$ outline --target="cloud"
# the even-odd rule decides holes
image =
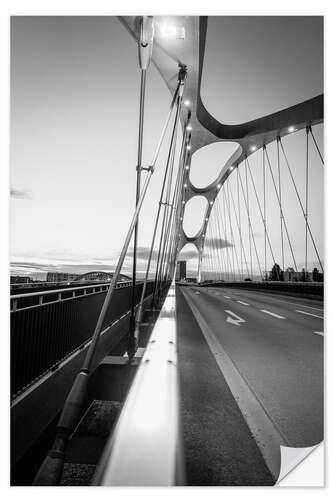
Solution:
[[[190,249],[192,250],[182,250],[180,253],[180,258],[182,259],[186,259],[190,260],[198,257],[198,251],[194,249]]]
[[[216,248],[216,247],[220,249],[222,248],[233,247],[234,245],[230,242],[227,240],[222,239],[222,238],[215,237],[213,238],[207,238],[205,241],[205,246],[211,248]]]
[[[32,197],[31,193],[27,190],[20,190],[15,188],[11,188],[10,191],[10,195],[12,198],[19,199],[28,199],[28,200],[32,199]]]

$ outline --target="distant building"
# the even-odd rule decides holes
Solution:
[[[72,281],[80,275],[76,274],[67,273],[55,272],[49,272],[48,271],[46,280],[47,282],[56,283],[67,281]]]
[[[182,260],[184,261],[179,261],[177,262],[176,273],[176,281],[185,280],[186,280],[186,261]]]
[[[10,276],[10,283],[13,284],[27,283],[31,283],[33,280],[28,276]]]

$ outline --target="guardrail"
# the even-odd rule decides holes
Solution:
[[[180,420],[180,403],[177,359],[176,304],[174,283],[170,288],[133,382],[114,430],[110,436],[96,470],[92,484],[107,486],[163,486],[184,485],[184,473],[182,439]]]
[[[233,287],[249,289],[255,289],[264,291],[288,293],[304,294],[304,296],[308,296],[314,298],[322,299],[324,292],[324,283],[314,282],[294,282],[272,281],[239,281],[235,282],[221,281],[223,282],[218,281],[214,282],[202,282],[199,286],[210,287]]]
[[[99,293],[108,290],[110,283],[99,283],[99,284],[79,286],[77,287],[54,289],[45,291],[43,290],[36,292],[29,292],[15,295],[11,295],[10,300],[11,308],[11,312],[41,306],[47,304],[59,302],[65,300],[71,300],[83,295]],[[132,286],[132,282],[118,282],[115,288],[124,288]]]
[[[11,305],[11,393],[13,398],[23,391],[47,372],[55,370],[61,362],[75,351],[81,349],[91,338],[105,295],[110,284],[105,284],[81,286],[69,289],[62,289],[36,292],[14,295],[10,297]],[[131,302],[131,282],[119,282],[116,287],[116,292],[108,310],[103,326],[105,328],[118,321],[129,311]],[[136,286],[135,295],[135,302],[139,301],[143,283],[139,282]],[[154,281],[147,282],[146,297],[152,293]]]

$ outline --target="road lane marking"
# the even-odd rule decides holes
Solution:
[[[228,296],[224,295],[224,298],[230,299],[230,296]]]
[[[319,335],[324,336],[324,332],[316,331],[314,331],[314,333]]]
[[[306,312],[307,311],[296,310],[296,312],[306,315],[315,317],[320,319],[324,319],[323,316],[319,316],[312,313]]]
[[[286,318],[270,311],[266,310],[261,310],[261,312],[265,313],[279,319],[286,319]]]
[[[264,292],[261,292],[251,291],[251,298],[254,299],[253,295],[254,293],[258,299],[260,296],[274,298],[275,301],[278,302],[288,303],[290,305],[304,307],[316,310],[323,312],[323,308],[320,308],[303,304],[302,304],[288,300],[289,301],[278,298],[276,298],[275,295]],[[247,293],[243,293],[239,294],[234,292],[236,296],[237,295],[242,295],[246,298],[249,298]]]
[[[184,290],[181,290],[202,332],[222,374],[226,381],[244,418],[248,425],[266,463],[274,478],[277,479],[280,471],[280,445],[291,446],[273,420],[269,415],[267,410],[238,368],[232,359],[223,348],[215,332],[211,328],[195,304],[193,297]]]
[[[245,302],[238,300],[237,301],[237,302],[243,305],[248,306],[249,306],[249,304]]]
[[[225,310],[225,312],[229,315],[226,320],[229,323],[236,324],[234,325],[240,326],[240,323],[245,323],[246,321],[233,312],[229,310]],[[230,315],[234,317],[233,318],[231,317],[230,316]]]

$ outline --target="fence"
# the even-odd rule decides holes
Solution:
[[[81,348],[90,340],[108,288],[110,284],[100,284],[30,293],[11,296],[11,393],[13,397],[24,390],[48,371],[56,369],[59,363],[75,351]],[[120,319],[129,311],[131,302],[131,282],[119,282],[106,316],[103,328],[111,325]],[[135,301],[139,303],[143,282],[136,284]],[[154,281],[147,282],[146,297],[153,292]]]

